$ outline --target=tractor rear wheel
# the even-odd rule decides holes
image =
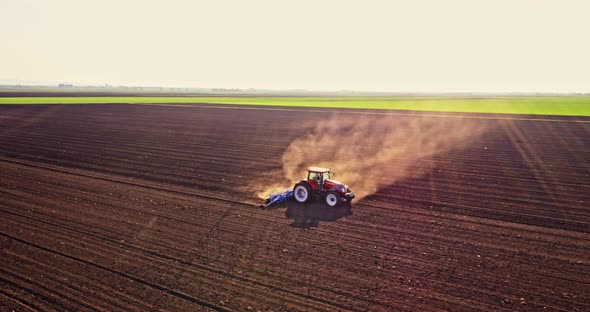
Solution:
[[[311,197],[311,189],[309,185],[302,183],[296,184],[293,190],[293,195],[296,201],[300,203],[306,203],[310,201]]]
[[[339,195],[335,192],[333,191],[329,191],[325,196],[325,202],[328,206],[332,207],[336,207],[337,206],[341,203],[341,199]]]

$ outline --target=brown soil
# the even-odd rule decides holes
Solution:
[[[429,161],[427,174],[392,185],[348,207],[329,209],[316,203],[305,206],[289,203],[263,210],[255,196],[244,189],[254,179],[281,166],[280,156],[292,140],[308,131],[299,120],[319,122],[333,113],[295,108],[286,110],[240,108],[224,109],[202,105],[191,107],[130,105],[0,106],[0,284],[0,310],[208,310],[390,310],[403,311],[452,310],[523,310],[590,311],[590,119],[546,117],[535,120],[503,119],[482,119],[491,128],[479,141],[462,150],[442,154]],[[417,118],[411,113],[396,112],[398,118]]]

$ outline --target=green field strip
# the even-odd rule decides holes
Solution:
[[[499,97],[477,98],[425,97],[269,97],[193,97],[174,96],[162,97],[140,96],[138,97],[0,97],[0,104],[188,104],[192,103],[209,104],[256,105],[267,106],[333,108],[367,109],[403,110],[449,112],[513,114],[548,115],[571,116],[590,116],[590,97]]]

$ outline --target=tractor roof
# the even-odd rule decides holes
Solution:
[[[310,172],[312,172],[321,173],[330,172],[330,170],[329,168],[315,167],[309,167],[306,169]]]

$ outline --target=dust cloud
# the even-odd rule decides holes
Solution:
[[[283,174],[289,183],[269,185],[257,195],[264,199],[272,192],[292,187],[294,182],[305,176],[307,166],[318,166],[331,168],[337,175],[333,178],[348,185],[356,195],[358,200],[375,193],[381,188],[395,183],[406,178],[417,177],[428,171],[431,165],[429,159],[438,154],[464,147],[473,142],[487,129],[479,121],[463,118],[443,118],[415,116],[410,117],[390,116],[351,116],[336,115],[331,118],[317,123],[310,132],[292,141],[282,156]]]

